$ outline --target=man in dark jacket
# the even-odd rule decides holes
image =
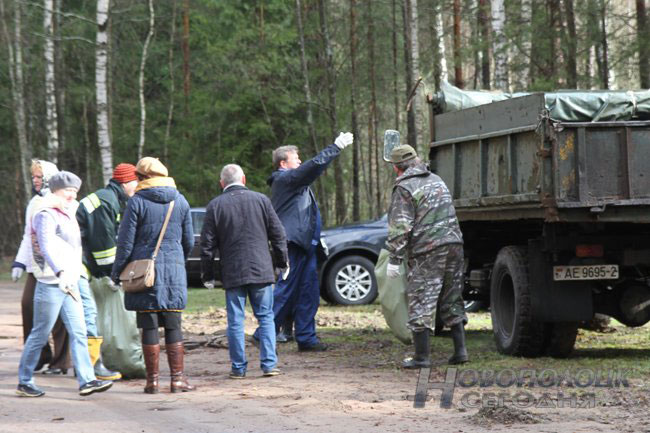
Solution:
[[[274,311],[276,328],[284,324],[287,316],[293,313],[295,328],[295,337],[300,351],[323,351],[328,348],[316,337],[315,318],[319,305],[320,295],[316,259],[316,247],[320,241],[321,218],[317,203],[310,186],[325,170],[344,148],[353,142],[353,135],[349,132],[340,134],[335,141],[310,160],[302,164],[296,146],[282,146],[273,151],[273,164],[275,169],[268,181],[271,187],[271,201],[287,233],[290,271],[287,279],[278,281],[274,294]]]
[[[236,380],[245,377],[247,365],[245,352],[244,323],[244,309],[248,295],[253,311],[259,323],[260,335],[260,361],[264,376],[274,376],[279,374],[275,344],[275,329],[273,311],[273,284],[275,280],[274,268],[288,268],[288,258],[285,232],[268,198],[262,194],[250,190],[245,187],[246,180],[242,168],[235,164],[229,164],[222,169],[220,183],[224,192],[208,204],[201,235],[201,259],[203,280],[212,285],[214,279],[212,263],[216,253],[220,252],[221,282],[226,291],[228,326],[227,333],[230,357],[232,362],[230,377]]]
[[[114,292],[115,288],[110,276],[116,253],[117,232],[121,216],[128,200],[134,193],[137,185],[136,168],[133,164],[121,163],[115,167],[112,177],[106,187],[93,192],[81,200],[76,214],[76,218],[80,227],[83,250],[83,263],[87,273],[86,278],[82,278],[79,287],[83,302],[87,328],[89,350],[96,377],[105,380],[116,380],[121,378],[121,374],[107,369],[103,364],[100,350],[103,340],[97,325],[96,316],[102,317],[109,312],[97,307],[90,288],[96,293]],[[142,362],[139,369],[144,369]]]

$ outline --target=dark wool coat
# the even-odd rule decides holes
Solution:
[[[112,280],[118,282],[120,274],[126,265],[133,260],[151,258],[153,252],[164,222],[170,201],[175,200],[174,208],[155,263],[155,285],[150,289],[137,293],[125,293],[125,309],[133,311],[154,311],[181,310],[185,308],[187,300],[187,282],[185,262],[194,244],[193,231],[189,205],[184,196],[173,187],[162,186],[140,190],[129,200],[119,228],[116,257],[112,271]]]
[[[288,260],[287,246],[285,232],[268,198],[264,195],[250,190],[243,186],[233,185],[226,189],[224,193],[212,200],[207,207],[201,235],[201,252],[202,272],[204,281],[212,280],[212,260],[218,252],[220,259],[221,279],[224,289],[236,288],[251,284],[271,284],[275,282],[274,268],[285,268]]]

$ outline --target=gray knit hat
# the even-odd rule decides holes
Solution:
[[[82,182],[80,178],[72,172],[66,171],[60,171],[49,179],[49,186],[52,193],[60,189],[67,188],[71,187],[72,188],[80,189]]]

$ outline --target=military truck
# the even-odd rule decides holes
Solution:
[[[592,121],[598,116],[595,112],[589,121],[559,120],[549,111],[549,94],[540,93],[522,96],[441,114],[439,98],[429,96],[431,141],[429,147],[430,168],[445,181],[453,197],[465,242],[467,284],[478,299],[489,300],[494,335],[499,353],[521,356],[568,356],[572,351],[580,322],[589,321],[597,312],[609,315],[627,326],[638,327],[650,321],[650,122],[637,113],[622,115],[625,119]],[[578,103],[573,114],[583,116]],[[564,100],[565,108],[576,102]]]

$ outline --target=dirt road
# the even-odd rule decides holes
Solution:
[[[478,408],[463,408],[457,391],[452,409],[439,408],[439,391],[429,391],[433,398],[424,409],[415,409],[407,397],[415,393],[417,373],[394,369],[361,367],[343,360],[336,351],[320,354],[302,354],[286,346],[281,349],[279,366],[285,375],[263,379],[256,363],[258,352],[253,346],[247,348],[249,359],[248,377],[240,382],[228,379],[229,364],[227,349],[202,346],[187,353],[186,370],[198,391],[181,395],[169,393],[168,369],[161,353],[161,394],[148,396],[142,392],[144,380],[119,381],[107,392],[83,398],[77,394],[77,383],[73,376],[47,377],[37,373],[37,384],[47,392],[44,397],[33,399],[19,398],[14,393],[17,382],[17,368],[22,348],[20,305],[21,285],[0,282],[0,432],[147,432],[338,432],[474,432],[483,431],[542,432],[575,431],[595,432],[618,431],[650,431],[650,425],[644,420],[648,407],[637,404],[648,393],[643,389],[634,390],[634,405],[612,404],[610,396],[599,396],[598,407],[577,409],[529,409],[525,413],[484,411],[477,417]]]

